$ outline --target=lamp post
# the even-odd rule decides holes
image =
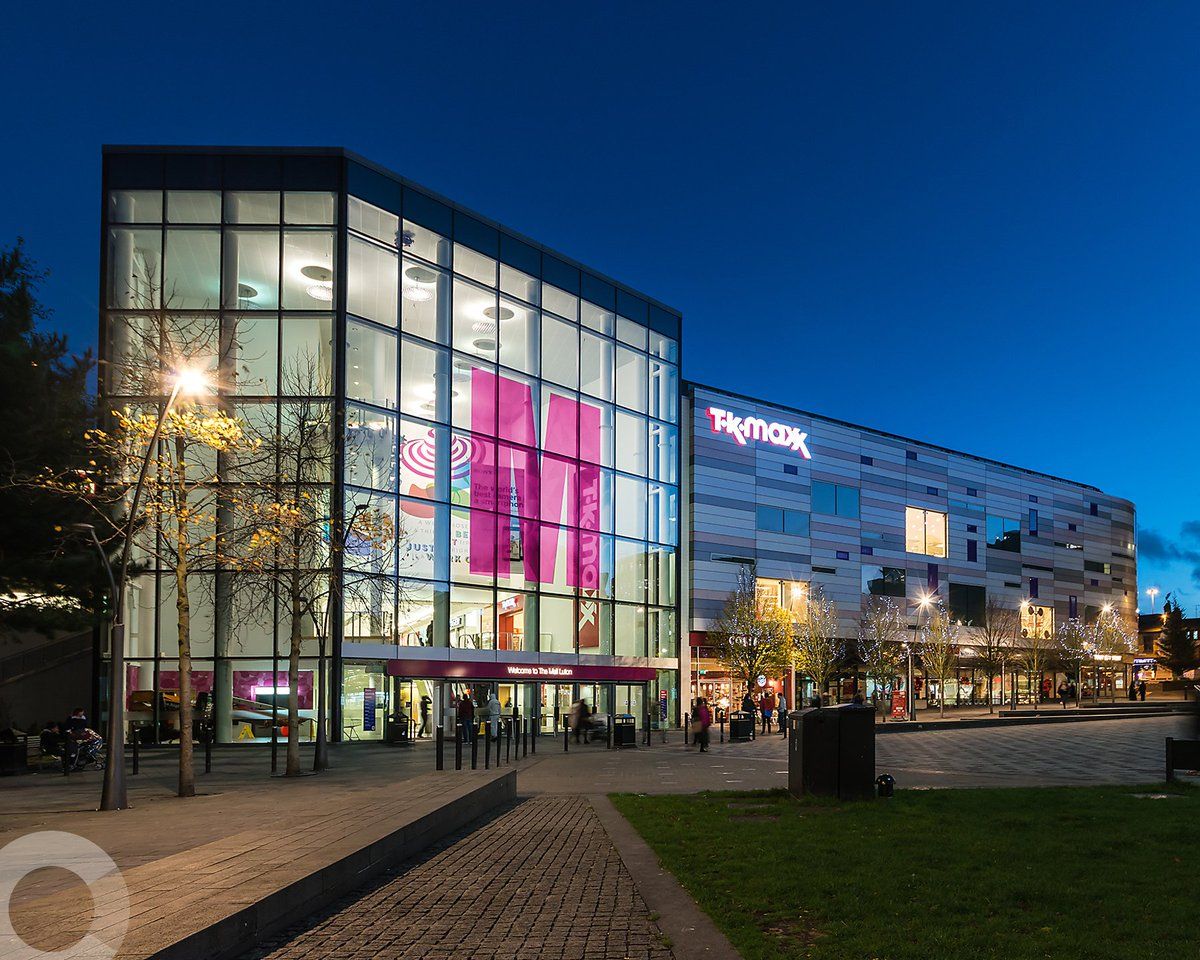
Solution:
[[[909,719],[915,721],[916,717],[915,691],[914,686],[914,662],[912,646],[911,642],[908,646],[907,671],[908,699],[908,711]],[[918,616],[917,633],[921,630],[920,617],[920,612],[927,612],[935,596],[923,591],[918,598]]]
[[[105,769],[100,809],[105,811],[125,809],[128,805],[124,766],[125,671],[124,662],[124,601],[134,528],[143,490],[153,454],[161,435],[163,423],[181,393],[193,395],[201,393],[207,386],[207,379],[201,371],[185,369],[175,374],[168,399],[156,423],[140,467],[125,525],[122,531],[123,540],[120,564],[115,577],[93,528],[87,525],[93,540],[101,553],[113,590],[113,618],[110,635],[109,714],[107,727],[108,753]]]
[[[1150,599],[1150,607],[1151,611],[1155,611],[1155,602],[1157,595],[1162,591],[1157,587],[1151,587],[1146,589],[1146,593]]]

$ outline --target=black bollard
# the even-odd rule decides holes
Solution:
[[[435,769],[441,772],[444,768],[444,727],[439,723],[435,731]]]
[[[204,741],[204,770],[205,774],[211,773],[212,761],[211,749],[212,747],[212,737],[211,732],[206,731]]]
[[[485,771],[490,768],[491,745],[490,726],[485,723],[483,732],[485,747],[484,751]]]
[[[455,770],[461,770],[463,761],[462,748],[463,725],[461,721],[455,722]]]
[[[132,762],[133,766],[132,773],[136,776],[139,772],[139,766],[140,762],[139,753],[139,740],[138,731],[136,731],[132,742]]]
[[[724,744],[725,740],[725,714],[722,712],[719,723],[720,733],[720,743]]]
[[[613,739],[614,735],[613,724],[615,715],[611,713],[608,715],[607,730],[607,743],[606,748],[610,750],[613,748]]]
[[[537,739],[539,735],[539,727],[540,719],[536,709],[532,716],[530,732],[530,751],[536,755]]]
[[[471,769],[476,771],[478,758],[478,733],[477,728],[473,725],[471,733]]]
[[[689,733],[690,715],[686,712],[683,716],[683,737],[685,746],[689,745]]]
[[[564,738],[564,753],[569,752],[569,726],[564,722],[563,728]]]
[[[522,717],[520,721],[521,739],[521,745],[522,757],[526,757],[528,754],[528,722],[527,718]]]
[[[511,754],[514,718],[510,718],[506,725],[505,762],[511,764]]]

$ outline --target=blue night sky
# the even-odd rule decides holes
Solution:
[[[9,4],[0,38],[0,74],[7,96],[0,244],[23,234],[30,254],[53,272],[42,293],[79,348],[95,341],[101,143],[344,145],[684,311],[685,377],[1097,485],[1139,504],[1142,585],[1177,591],[1188,609],[1200,604],[1200,505],[1195,501],[1197,345],[1200,109],[1200,4],[936,4],[456,3],[126,3]]]

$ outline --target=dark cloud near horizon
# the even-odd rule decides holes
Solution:
[[[1138,539],[1139,553],[1142,558],[1191,565],[1191,579],[1200,586],[1200,547],[1192,544],[1200,544],[1200,521],[1188,521],[1181,524],[1180,531],[1181,535],[1178,540],[1172,540],[1155,531],[1147,529],[1140,531]]]

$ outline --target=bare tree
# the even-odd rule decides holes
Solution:
[[[1036,625],[1029,629],[1022,629],[1017,657],[1034,687],[1034,699],[1035,707],[1040,701],[1041,679],[1056,652],[1056,643],[1049,628],[1038,629]]]
[[[978,662],[988,670],[988,695],[989,713],[994,712],[993,679],[997,671],[1003,671],[1005,665],[1012,657],[1014,645],[1019,631],[1020,619],[1017,608],[1004,605],[998,596],[989,595],[986,604],[984,622],[975,628],[974,640],[976,644]]]
[[[1057,656],[1063,664],[1074,671],[1076,679],[1076,704],[1080,702],[1083,675],[1083,665],[1092,658],[1096,648],[1091,630],[1077,618],[1070,618],[1061,624],[1057,632]]]
[[[887,720],[888,711],[887,706],[904,658],[902,641],[906,630],[905,620],[898,604],[889,597],[872,596],[867,599],[859,624],[858,653],[866,668],[867,675],[875,682],[877,702],[882,689],[884,702],[883,723]]]
[[[818,697],[823,701],[827,689],[841,662],[845,652],[844,643],[837,637],[838,623],[838,613],[835,603],[826,596],[819,586],[814,586],[807,593],[804,622],[801,623],[796,645],[796,660],[798,668],[812,678]]]
[[[1091,628],[1091,634],[1097,656],[1095,694],[1098,702],[1100,693],[1099,657],[1115,661],[1134,651],[1136,647],[1136,629],[1132,628],[1115,608],[1107,604],[1101,611]],[[1113,695],[1115,699],[1115,685]]]
[[[759,674],[773,674],[790,668],[795,656],[795,641],[791,618],[778,603],[764,600],[758,596],[754,576],[743,569],[720,617],[709,632],[709,641],[714,657],[728,669],[731,675],[741,678],[749,689]]]
[[[938,598],[931,606],[931,612],[921,632],[920,641],[921,658],[927,682],[932,675],[938,682],[938,697],[941,717],[945,715],[946,683],[956,670],[959,654],[959,627],[951,620],[942,600]]]
[[[309,624],[318,639],[319,688],[324,682],[324,659],[334,582],[331,567],[336,553],[345,557],[349,548],[374,558],[381,570],[389,569],[396,539],[394,519],[378,504],[363,502],[354,505],[348,518],[341,523],[328,498],[334,452],[332,409],[323,365],[314,354],[302,354],[283,371],[279,422],[278,429],[264,436],[256,455],[237,465],[236,512],[250,520],[233,540],[227,559],[230,568],[252,575],[238,578],[235,593],[238,605],[256,607],[279,596],[288,622],[288,688],[286,776],[300,775],[299,673],[303,644]],[[318,740],[323,732],[325,690],[319,689]],[[314,767],[323,767],[320,749]],[[351,438],[348,460],[355,455]]]

